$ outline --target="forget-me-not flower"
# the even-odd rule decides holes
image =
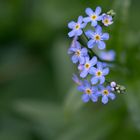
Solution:
[[[79,36],[83,33],[82,29],[86,26],[86,23],[83,23],[83,18],[84,17],[80,16],[79,15],[78,20],[77,22],[72,21],[68,23],[68,27],[73,30],[69,32],[68,35],[70,37]]]
[[[106,46],[105,42],[104,41],[104,40],[108,40],[109,38],[109,34],[107,33],[102,33],[102,29],[101,26],[98,25],[95,29],[95,31],[89,30],[86,32],[86,36],[90,39],[87,44],[88,46],[88,48],[92,48],[97,45],[99,49],[104,49]]]
[[[90,58],[88,57],[85,58],[85,63],[82,65],[80,65],[81,70],[80,77],[85,78],[89,72],[92,67],[97,63],[97,57],[94,56],[90,61]]]
[[[97,64],[97,68],[93,67],[90,69],[89,73],[93,75],[93,77],[91,79],[91,83],[93,84],[97,84],[99,82],[101,84],[103,84],[105,81],[105,77],[109,72],[109,68],[103,68],[103,66],[101,62],[98,62]]]
[[[88,16],[89,17],[86,17],[82,20],[86,23],[91,22],[91,25],[95,27],[96,25],[97,27],[98,21],[101,21],[102,20],[102,16],[100,15],[101,11],[101,7],[97,7],[94,12],[91,8],[86,8],[86,10],[85,11]]]
[[[71,58],[73,63],[75,63],[79,62],[80,64],[84,64],[85,60],[85,58],[88,54],[88,50],[85,48],[81,48],[81,46],[79,42],[77,40],[76,43],[75,47],[70,47],[68,51],[69,54],[73,54],[72,58]]]
[[[84,93],[82,96],[82,98],[83,102],[87,102],[91,99],[93,102],[97,102],[98,98],[98,95],[97,88],[90,85],[90,83],[86,80],[84,80],[82,85],[80,86],[78,86],[78,90]]]
[[[102,103],[104,104],[108,103],[109,97],[112,101],[113,100],[115,99],[115,95],[116,94],[112,93],[111,87],[110,86],[104,87],[105,86],[100,86],[100,92],[99,92],[102,97]]]
[[[106,26],[108,26],[112,24],[113,23],[112,19],[113,21],[112,16],[105,14],[103,14],[102,17],[102,23]]]

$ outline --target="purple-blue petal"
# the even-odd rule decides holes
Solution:
[[[83,57],[79,57],[79,60],[80,64],[84,64],[85,62],[85,58]]]
[[[88,72],[87,70],[83,70],[80,74],[80,77],[85,78],[87,76]]]
[[[83,102],[85,102],[85,103],[89,101],[89,95],[85,94],[83,94],[82,97]]]
[[[104,70],[103,68],[103,75],[107,75],[109,72],[109,68],[105,68]]]
[[[108,103],[108,98],[105,94],[102,98],[102,103],[104,104]]]
[[[95,55],[90,61],[91,66],[94,66],[97,62],[97,57]]]
[[[103,41],[99,41],[98,44],[98,48],[102,50],[105,49],[106,45]]]
[[[89,72],[91,75],[95,75],[95,74],[97,70],[95,67],[91,67],[89,71]]]
[[[96,15],[99,15],[101,12],[101,7],[98,6],[95,11]]]
[[[78,57],[75,55],[73,55],[72,58],[71,58],[73,63],[77,63],[78,61]]]
[[[91,94],[90,97],[93,102],[97,102],[98,101],[98,97],[94,94]]]
[[[96,25],[97,27],[97,21],[96,20],[92,20],[91,26],[95,27]]]
[[[103,84],[105,82],[105,78],[106,77],[102,76],[98,79],[100,80],[100,84]]]
[[[108,40],[109,38],[109,34],[107,33],[103,33],[102,37],[101,35],[102,40]]]
[[[91,18],[90,17],[86,17],[82,20],[86,23],[87,23],[91,21]]]
[[[102,27],[98,25],[95,29],[95,31],[97,34],[101,34],[102,32]]]
[[[93,85],[98,83],[98,78],[94,76],[94,77],[91,78],[91,82]]]
[[[87,44],[88,46],[88,48],[93,48],[96,44],[94,40],[89,40]]]
[[[67,36],[71,37],[75,36],[75,30],[73,30],[67,34],[69,35]]]
[[[80,16],[78,18],[78,24],[81,24],[83,22],[83,18],[84,17]]]
[[[114,95],[116,94],[110,93],[109,93],[108,97],[113,100],[114,100],[116,96]]]
[[[86,8],[85,13],[90,16],[94,13],[92,9],[90,8]]]
[[[84,32],[80,29],[76,31],[76,35],[79,36]]]
[[[73,29],[75,27],[76,23],[73,21],[72,21],[68,23],[68,27],[71,29]]]

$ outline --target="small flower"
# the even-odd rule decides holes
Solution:
[[[106,26],[108,26],[112,24],[113,23],[112,19],[113,21],[112,16],[105,14],[103,14],[102,17],[102,23]]]
[[[69,32],[68,35],[70,37],[76,36],[80,36],[83,32],[82,30],[86,25],[86,23],[83,23],[83,18],[84,17],[80,16],[79,15],[78,20],[77,22],[72,21],[68,23],[68,27],[73,30]]]
[[[102,16],[100,16],[101,11],[101,7],[97,7],[95,11],[95,12],[90,8],[86,8],[85,13],[86,11],[86,14],[90,17],[86,17],[82,20],[86,23],[91,22],[91,25],[95,27],[96,25],[97,27],[98,21],[102,20]]]
[[[99,57],[103,60],[110,61],[114,61],[115,59],[115,55],[116,55],[114,51],[113,50],[109,50],[111,51],[105,52],[106,51],[100,52]]]
[[[94,56],[90,61],[89,57],[87,57],[85,58],[85,62],[81,67],[80,65],[81,70],[80,77],[85,78],[89,72],[92,67],[97,63],[97,57]]]
[[[104,104],[108,103],[108,98],[109,98],[113,100],[115,99],[115,94],[111,92],[111,87],[109,86],[106,87],[100,86],[100,90],[101,88],[100,93],[102,96],[102,103]]]
[[[75,47],[70,47],[68,51],[69,54],[73,54],[72,58],[71,58],[73,63],[81,62],[80,63],[80,64],[84,64],[85,60],[85,58],[88,54],[88,52],[86,48],[81,48],[81,46],[79,42],[77,40],[75,43]]]
[[[82,85],[78,87],[78,90],[82,92],[84,92],[84,95],[83,93],[82,98],[83,102],[87,102],[91,99],[93,102],[97,102],[98,98],[97,88],[90,85],[90,83],[86,80],[85,80]]]
[[[73,74],[72,79],[76,84],[81,85],[82,85],[82,81],[80,80],[76,74]]]
[[[101,26],[97,26],[95,29],[95,32],[94,32],[90,30],[89,29],[86,33],[86,35],[90,40],[89,39],[87,46],[88,44],[88,48],[92,48],[97,45],[99,49],[104,49],[106,47],[106,43],[105,45],[104,40],[108,40],[109,38],[109,34],[107,33],[102,33],[102,29]]]
[[[103,66],[101,62],[98,62],[97,64],[97,68],[93,67],[90,69],[89,73],[93,75],[93,77],[91,79],[91,83],[93,84],[97,84],[99,82],[101,84],[103,84],[105,81],[105,77],[109,72],[109,68],[104,68],[103,70]]]

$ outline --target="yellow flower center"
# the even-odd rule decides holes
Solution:
[[[77,31],[80,27],[80,25],[78,23],[75,27],[76,30],[77,28]]]
[[[87,90],[86,88],[86,93],[89,94],[93,93],[90,91],[92,90],[88,88]]]
[[[99,41],[101,39],[100,35],[95,35],[94,39],[95,37],[95,40]]]
[[[80,56],[81,53],[80,50],[77,50],[75,54],[78,56]]]
[[[109,24],[109,20],[107,19],[105,19],[104,22],[104,24]]]
[[[86,69],[90,68],[90,64],[86,63],[85,66],[85,68],[88,68]]]
[[[107,90],[103,90],[103,94],[106,95],[110,94],[109,93],[109,91]]]
[[[96,15],[92,15],[91,18],[92,20],[96,20],[97,16]]]
[[[101,76],[102,74],[102,72],[101,71],[97,71],[96,74],[96,76]]]

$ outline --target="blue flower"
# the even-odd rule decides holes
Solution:
[[[105,52],[105,51],[99,53],[99,56],[102,60],[113,61],[115,60],[115,55],[116,55],[114,51],[112,50],[108,51]]]
[[[73,63],[81,62],[80,63],[80,64],[84,64],[85,60],[85,58],[88,54],[88,50],[85,48],[81,48],[81,46],[79,42],[77,41],[76,40],[75,45],[74,47],[70,47],[68,51],[69,54],[73,54],[72,58],[71,58]]]
[[[85,78],[89,72],[92,67],[97,63],[97,57],[94,56],[90,61],[90,58],[88,57],[85,58],[85,63],[82,65],[80,65],[80,71],[81,69],[80,77]]]
[[[109,72],[109,68],[103,68],[103,66],[101,62],[98,62],[97,64],[97,68],[93,67],[90,69],[89,73],[93,75],[93,77],[91,79],[91,83],[93,84],[97,84],[99,82],[101,84],[103,84],[105,81],[105,77]]]
[[[82,85],[82,81],[80,80],[76,74],[73,74],[72,79],[76,84],[81,85]]]
[[[90,8],[86,8],[85,13],[86,11],[86,14],[90,17],[86,17],[82,20],[86,23],[91,22],[91,25],[95,27],[96,25],[97,27],[98,21],[102,20],[102,16],[100,16],[101,11],[101,7],[97,7],[95,11],[95,12]]]
[[[112,24],[113,23],[112,19],[113,21],[112,16],[105,14],[103,14],[102,17],[102,23],[106,26],[108,26]]]
[[[97,26],[95,29],[95,32],[94,32],[90,30],[89,29],[86,33],[86,36],[90,39],[87,44],[88,46],[88,48],[92,48],[97,45],[99,49],[104,49],[106,47],[106,43],[105,45],[104,40],[108,40],[109,38],[109,34],[107,33],[102,33],[102,29],[101,26]]]
[[[68,23],[68,27],[73,30],[69,32],[68,35],[70,37],[79,36],[83,33],[82,29],[86,26],[86,23],[83,23],[83,18],[84,17],[80,16],[79,15],[78,20],[77,22],[72,21]]]
[[[78,90],[84,93],[82,96],[82,98],[83,102],[87,102],[91,99],[93,102],[97,102],[98,98],[98,95],[97,88],[90,85],[90,84],[86,79],[81,86],[78,86]]]
[[[116,99],[114,98],[116,97],[114,93],[113,94],[110,86],[105,87],[101,86],[100,87],[100,92],[99,92],[102,97],[102,103],[104,104],[108,103],[109,98],[112,100]]]

